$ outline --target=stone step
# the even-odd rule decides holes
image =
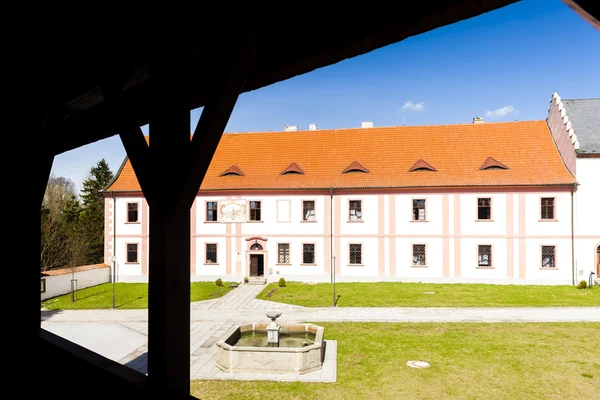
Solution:
[[[256,277],[251,277],[246,284],[251,285],[265,285],[266,283],[266,278]]]

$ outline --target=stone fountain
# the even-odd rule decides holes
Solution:
[[[254,323],[237,326],[230,329],[223,338],[216,343],[217,350],[216,365],[219,369],[228,372],[258,372],[271,374],[276,373],[292,373],[305,374],[322,368],[325,348],[323,327],[308,323],[300,324],[278,324],[276,320],[283,314],[280,310],[267,311],[266,316],[272,321],[268,324],[264,323]]]

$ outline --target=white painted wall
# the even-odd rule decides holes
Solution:
[[[203,237],[195,239],[196,245],[196,269],[195,274],[201,276],[218,276],[224,279],[226,274],[226,237],[216,237],[209,238]],[[217,264],[212,264],[206,263],[206,243],[217,243]]]
[[[334,198],[333,223],[334,230],[340,217],[341,234],[336,263],[340,272],[337,279],[354,281],[399,280],[428,281],[518,283],[519,267],[519,198],[521,194],[515,192],[507,195],[513,199],[513,214],[507,215],[508,205],[506,192],[460,193],[460,210],[456,213],[454,207],[458,205],[452,193],[448,195],[448,245],[449,277],[443,278],[444,256],[442,252],[444,235],[443,194],[438,193],[381,195],[375,194],[342,195]],[[261,221],[236,224],[206,222],[206,201],[220,201],[237,196],[198,196],[195,205],[193,242],[196,246],[194,280],[227,279],[226,250],[230,249],[230,278],[241,279],[247,274],[247,237],[267,237],[265,272],[269,281],[278,280],[282,275],[287,280],[330,281],[328,249],[325,236],[329,226],[324,226],[331,212],[328,205],[329,195],[266,194],[261,196],[236,197],[248,201],[261,200]],[[541,192],[523,194],[525,201],[525,232],[527,239],[527,283],[567,284],[571,282],[570,239],[570,192]],[[143,203],[136,197],[118,197],[117,202],[117,270],[120,281],[143,281],[148,278],[141,275],[143,261],[148,259],[148,255],[142,255],[142,228],[146,223],[126,224],[126,203],[139,200],[141,219]],[[539,242],[560,244],[559,259],[560,271],[539,271]],[[477,269],[477,244],[493,244],[494,269],[488,270]],[[556,222],[540,222],[540,197],[556,197]],[[477,197],[492,197],[492,222],[477,222]],[[412,243],[423,243],[427,245],[427,268],[412,268]],[[412,222],[412,199],[426,198],[426,222]],[[290,243],[291,265],[277,265],[277,245],[280,241]],[[362,243],[363,266],[348,265],[350,243]],[[316,222],[302,222],[302,200],[315,200]],[[349,222],[349,200],[362,200],[363,222]],[[316,265],[302,265],[302,243],[315,243]],[[218,264],[205,265],[205,243],[218,243]],[[390,277],[390,245],[389,234],[393,223],[396,235],[395,244],[396,275]],[[132,264],[126,263],[126,243],[138,243],[138,263]],[[460,239],[461,277],[454,277],[455,241]],[[508,240],[513,243],[514,278],[507,278]],[[595,256],[594,252],[588,258],[578,257],[578,263],[592,269]],[[380,195],[383,202],[383,227],[379,226],[379,213]],[[460,236],[453,238],[458,221],[453,221],[456,214],[460,216]],[[384,258],[384,275],[379,275],[379,258],[382,254]],[[394,198],[395,220],[390,221],[390,208]],[[506,239],[508,227],[507,218],[512,219],[513,230]],[[585,219],[583,232],[595,232]],[[236,259],[241,263],[241,273],[236,275]],[[581,246],[593,246],[593,237]],[[587,200],[581,204],[590,208]],[[242,242],[240,246],[236,245],[236,238]],[[382,252],[379,248],[380,242],[384,247]]]
[[[396,268],[398,280],[415,280],[441,277],[443,273],[443,269],[442,254],[441,250],[442,246],[442,238],[404,238],[396,241]],[[426,267],[417,267],[413,266],[413,244],[426,244]]]
[[[527,240],[526,248],[527,280],[533,283],[564,284],[568,285],[572,283],[572,246],[571,239],[558,239],[548,238],[542,239],[536,238],[532,238]],[[549,270],[541,268],[541,249],[542,245],[552,245],[556,246],[556,254],[555,252],[557,270]]]
[[[368,234],[373,235],[378,233],[378,195],[367,194],[367,195],[360,194],[360,195],[351,196],[345,195],[340,196],[340,212],[341,230],[344,235],[363,235]],[[362,221],[350,221],[350,214],[349,201],[361,200]],[[335,199],[334,201],[334,208],[335,206]]]
[[[579,184],[577,191],[575,193],[575,222],[576,250],[575,254],[577,269],[577,283],[581,280],[588,280],[590,272],[596,273],[595,278],[600,279],[596,264],[597,262],[596,256],[597,249],[600,244],[600,158],[577,158],[577,180]]]
[[[142,211],[142,199],[139,197],[118,197],[116,203],[116,220],[118,231],[116,236],[123,235],[141,235],[142,233],[141,227]],[[127,222],[127,203],[138,203],[138,216],[139,222],[131,223]]]
[[[461,258],[462,262],[461,269],[461,277],[469,281],[489,282],[507,279],[507,247],[505,238],[463,238],[461,241]],[[478,264],[479,257],[479,245],[492,245],[492,269],[481,268]]]
[[[463,234],[480,235],[506,235],[507,218],[506,211],[506,193],[482,193],[475,194],[462,194],[460,204],[461,214],[461,231]],[[478,220],[478,198],[491,198],[491,220]]]
[[[44,300],[65,294],[70,293],[71,289],[71,278],[77,279],[77,288],[82,289],[101,284],[110,282],[110,267],[101,267],[88,270],[75,272],[74,276],[69,272],[63,274],[44,277],[40,279],[45,279],[46,283],[46,291],[41,294],[41,300]]]
[[[396,235],[441,235],[443,219],[442,218],[442,201],[443,195],[439,194],[423,193],[425,194],[399,194],[395,196],[396,202]],[[413,199],[426,199],[426,218],[425,222],[421,221],[413,221]]]
[[[115,268],[116,268],[117,281],[124,282],[135,282],[148,280],[146,276],[142,276],[142,241],[141,234],[137,237],[133,236],[129,237],[120,237],[120,233],[119,230],[122,224],[117,224],[116,254],[117,260]],[[138,247],[138,263],[130,263],[126,262],[127,258],[127,243],[137,243]]]
[[[533,236],[571,236],[571,194],[568,192],[542,192],[538,193],[526,193],[525,202],[526,235]],[[541,220],[541,197],[555,197],[555,207],[554,212],[555,221],[547,221]],[[518,198],[516,207],[518,207]]]
[[[340,271],[340,279],[353,278],[362,276],[371,277],[376,277],[380,274],[378,273],[379,263],[379,255],[378,242],[377,238],[346,238],[342,237],[341,242],[340,254],[336,254],[336,263],[339,263]],[[361,265],[350,265],[350,243],[355,244],[362,244]]]

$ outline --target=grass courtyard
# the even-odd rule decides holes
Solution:
[[[67,294],[46,300],[41,302],[41,307],[49,310],[64,309],[112,309],[112,283],[107,283],[76,291],[77,301],[71,303],[71,294]],[[120,309],[144,309],[148,307],[148,283],[115,283],[115,308]],[[218,286],[213,282],[192,282],[190,286],[191,302],[217,298],[222,296],[232,290],[231,282],[223,282],[223,286]]]
[[[600,399],[600,323],[324,323],[326,340],[338,340],[337,381],[333,383],[317,383],[258,381],[191,381],[191,394],[200,399],[458,399],[528,399]],[[411,369],[404,364],[410,360],[428,361],[432,367],[425,369]]]
[[[596,286],[590,289],[581,289],[568,285],[553,286],[549,285],[515,285],[427,283],[381,282],[372,283],[336,283],[336,297],[340,296],[337,302],[337,307],[555,307],[578,306],[600,306],[600,287]],[[259,299],[310,307],[330,307],[333,303],[333,285],[329,283],[312,284],[297,282],[287,282],[286,287],[279,287],[276,281],[268,285],[259,295]]]

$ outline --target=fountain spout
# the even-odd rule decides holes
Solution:
[[[279,345],[279,339],[280,325],[276,323],[276,319],[281,316],[282,311],[268,311],[265,315],[273,321],[267,326],[267,341],[269,346],[273,346],[278,347]]]

